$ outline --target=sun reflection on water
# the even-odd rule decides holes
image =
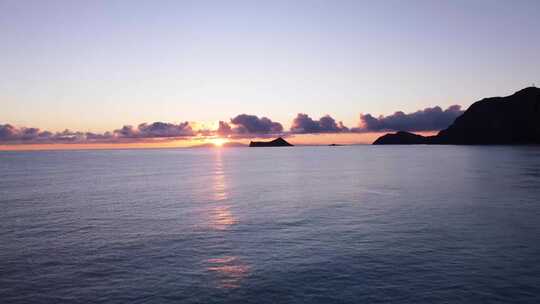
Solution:
[[[225,177],[223,171],[216,171],[213,178],[214,181],[212,190],[213,194],[213,200],[218,202],[220,201],[224,201],[228,199],[228,195],[226,191]]]
[[[208,210],[209,222],[210,227],[215,230],[225,230],[237,223],[237,221],[230,209],[229,196],[227,190],[226,178],[221,151],[217,150],[215,156],[215,168],[213,173],[212,194],[212,201]]]
[[[223,151],[217,149],[215,153],[215,166],[213,171],[211,200],[207,211],[209,228],[221,235],[225,236],[225,234],[234,233],[234,230],[230,230],[231,227],[239,222],[231,210],[231,204],[226,181],[227,177],[222,155]],[[241,282],[247,275],[249,271],[249,266],[241,261],[238,256],[227,255],[222,257],[214,257],[206,259],[204,262],[206,268],[217,280],[219,288],[227,289],[240,287]]]
[[[216,157],[215,158],[215,166],[213,174],[213,181],[212,185],[213,199],[215,201],[223,201],[228,199],[228,194],[226,190],[225,172],[221,153],[222,153],[221,149],[215,152]]]
[[[230,210],[228,206],[218,206],[213,208],[209,210],[210,220],[210,225],[213,229],[218,230],[226,230],[232,225],[236,224],[237,222],[236,218],[233,215]]]
[[[215,274],[219,282],[219,287],[227,289],[230,288],[236,288],[240,287],[240,283],[247,275],[249,271],[249,266],[241,262],[238,257],[234,256],[227,256],[219,258],[212,258],[205,261],[208,265],[207,270]]]

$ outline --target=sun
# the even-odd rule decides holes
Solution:
[[[220,147],[224,144],[228,142],[228,140],[224,138],[213,138],[208,140],[210,141],[209,142],[216,146],[216,147]]]

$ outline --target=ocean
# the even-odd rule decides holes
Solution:
[[[536,146],[346,146],[342,147],[226,148],[0,152],[0,302],[5,303],[540,303],[540,148]]]

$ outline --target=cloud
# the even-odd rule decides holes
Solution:
[[[89,132],[85,133],[81,132],[66,130],[59,132],[42,131],[38,128],[31,128],[21,127],[19,128],[9,124],[0,124],[0,142],[9,143],[13,142],[30,143],[43,143],[66,142],[102,141],[109,140],[114,137],[108,132],[101,134],[97,134]]]
[[[61,132],[42,131],[37,128],[16,127],[9,124],[0,124],[0,142],[7,143],[64,143],[71,142],[75,143],[94,142],[129,142],[140,141],[146,139],[170,139],[187,137],[195,135],[191,127],[188,122],[177,124],[159,122],[155,122],[151,124],[144,123],[140,124],[136,127],[126,126],[112,132],[96,133],[65,130]]]
[[[433,107],[407,114],[401,111],[395,112],[394,114],[387,116],[379,116],[377,119],[370,114],[360,115],[360,127],[351,129],[354,132],[366,132],[389,131],[434,131],[444,129],[450,125],[455,119],[463,113],[463,111],[459,105],[453,105],[444,110],[444,111],[438,106]]]
[[[43,139],[59,142],[80,142],[86,140],[86,134],[82,132],[74,131],[72,131],[67,129],[61,132],[53,133],[47,131],[43,132],[49,134],[49,137]]]
[[[237,115],[228,122],[220,121],[217,129],[198,129],[196,123],[182,122],[177,124],[164,122],[142,123],[136,126],[126,125],[119,129],[102,133],[85,132],[66,130],[59,132],[52,132],[30,127],[19,127],[9,124],[0,124],[0,144],[58,143],[118,143],[140,142],[158,140],[166,141],[170,140],[187,139],[194,137],[217,136],[236,138],[244,138],[286,136],[292,134],[306,134],[352,132],[407,131],[432,131],[444,129],[463,113],[459,105],[453,105],[443,111],[439,106],[432,107],[412,113],[396,112],[392,115],[375,117],[370,114],[360,115],[360,127],[350,129],[327,114],[316,121],[304,113],[298,113],[292,123],[290,131],[285,131],[280,123],[266,117],[244,114]]]
[[[278,135],[282,136],[286,136],[286,135],[281,124],[266,117],[262,117],[260,118],[254,115],[241,114],[229,120],[231,122],[219,121],[218,130],[210,131],[209,135],[214,135],[235,138],[269,137]]]
[[[45,141],[49,140],[53,138],[61,138],[61,133],[54,133],[46,131],[42,131],[37,128],[27,128],[25,127],[19,128],[9,124],[0,124],[0,142],[21,141],[25,142],[36,141]]]
[[[4,124],[6,125],[0,125],[0,140],[9,140],[18,137],[18,130],[13,126],[9,124]]]
[[[233,132],[233,131],[230,125],[227,123],[223,121],[219,121],[219,126],[216,132],[218,135],[223,136],[227,136],[232,134]]]
[[[114,138],[114,134],[110,132],[106,132],[102,134],[89,132],[86,132],[85,135],[86,139],[90,141],[109,141]]]
[[[283,128],[281,124],[277,122],[274,122],[268,118],[264,117],[259,118],[255,115],[241,114],[233,118],[229,121],[234,125],[234,128],[231,128],[232,133],[239,134],[255,134],[253,135],[262,134],[260,135],[269,134],[278,134],[283,132]],[[222,131],[226,129],[225,126]]]
[[[139,124],[137,128],[130,126],[125,126],[113,132],[117,137],[122,138],[171,138],[178,137],[193,136],[194,132],[188,122],[184,122],[179,124],[166,123],[162,122],[155,122],[151,124],[143,123]]]
[[[350,130],[344,126],[342,122],[337,123],[331,116],[327,115],[323,116],[318,120],[314,120],[307,115],[308,114],[298,113],[296,118],[293,121],[291,128],[291,133],[331,133],[346,132]]]

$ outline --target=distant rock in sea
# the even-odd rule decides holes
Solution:
[[[387,134],[377,139],[373,144],[379,145],[390,144],[445,144],[468,145],[509,144],[540,144],[540,88],[528,87],[509,96],[486,98],[474,103],[446,129],[433,136],[426,137],[403,131],[392,134]]]
[[[256,141],[251,141],[249,145],[249,147],[277,147],[294,146],[282,138],[280,137],[271,141],[266,142]]]

